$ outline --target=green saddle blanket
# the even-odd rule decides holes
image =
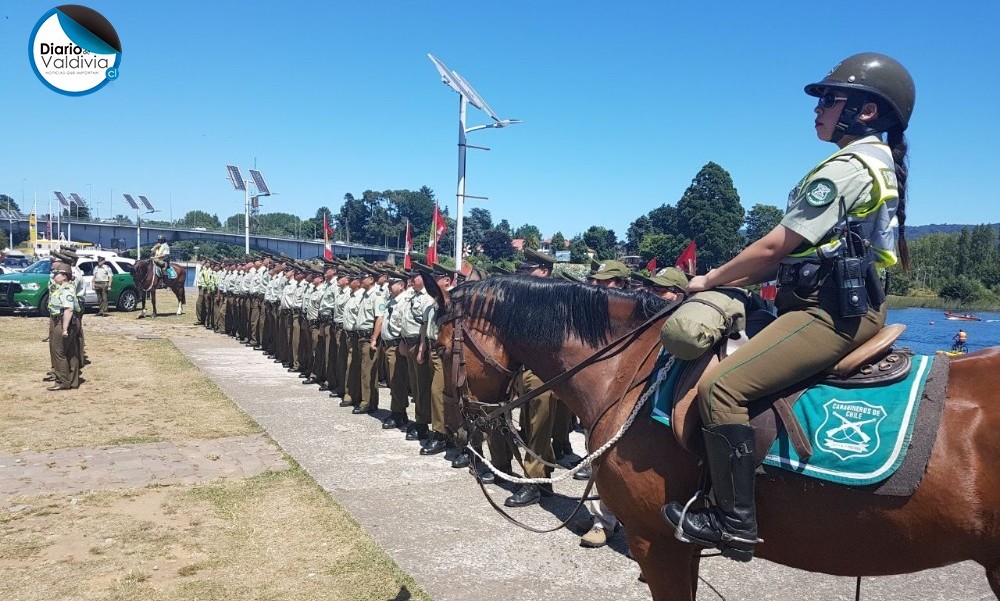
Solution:
[[[793,406],[793,412],[804,429],[813,447],[813,455],[805,459],[798,457],[784,429],[780,428],[776,439],[763,460],[764,464],[835,483],[857,486],[873,484],[888,479],[902,463],[909,446],[924,387],[934,360],[933,356],[913,356],[910,373],[904,380],[893,384],[864,388],[841,388],[825,384],[818,384],[807,390]],[[650,392],[654,395],[652,414],[653,419],[669,426],[673,399],[673,389],[685,362],[668,360],[661,369]]]

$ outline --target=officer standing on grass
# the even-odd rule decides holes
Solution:
[[[105,257],[101,256],[98,259],[98,264],[93,273],[93,287],[97,296],[99,306],[97,316],[108,316],[108,294],[110,289],[112,276],[112,270],[107,264]],[[199,291],[198,305],[200,318],[202,302],[201,293]]]
[[[52,275],[54,283],[53,293],[49,296],[48,309],[50,317],[49,340],[49,347],[52,370],[54,376],[53,383],[47,390],[55,391],[79,388],[80,382],[81,357],[78,337],[79,321],[76,310],[78,301],[73,284],[71,283],[72,275],[70,266],[62,262],[53,262],[52,267]]]

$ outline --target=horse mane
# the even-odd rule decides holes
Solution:
[[[644,321],[668,305],[667,301],[645,292],[635,292],[537,277],[513,275],[496,277],[463,283],[450,292],[451,303],[462,309],[463,314],[473,319],[480,319],[491,324],[502,343],[529,341],[532,345],[550,348],[561,346],[571,336],[575,336],[591,347],[597,347],[607,343],[611,332],[610,299],[621,299],[634,304],[631,317],[637,321]]]

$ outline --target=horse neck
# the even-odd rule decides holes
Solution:
[[[595,363],[584,368],[568,380],[557,385],[553,389],[561,402],[566,404],[573,413],[579,417],[584,428],[590,430],[609,407],[623,396],[636,377],[655,356],[654,348],[658,341],[659,328],[655,325],[640,336],[639,340],[618,352],[612,352]],[[602,348],[587,345],[576,339],[571,339],[556,347],[541,349],[528,343],[510,346],[506,349],[511,359],[531,370],[542,380],[546,382],[573,368],[590,358]],[[620,325],[608,339],[609,343],[637,326],[639,322],[627,322],[627,327]]]

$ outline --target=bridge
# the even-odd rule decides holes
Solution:
[[[61,229],[64,237],[79,242],[85,242],[121,252],[135,248],[137,230],[136,225],[101,222],[64,218],[61,222]],[[244,234],[213,230],[157,226],[142,226],[139,231],[139,239],[143,248],[147,250],[154,244],[160,235],[164,235],[169,243],[184,241],[226,243],[243,248],[245,241]],[[295,259],[310,259],[323,255],[323,245],[320,241],[250,234],[251,252],[264,251],[274,254],[283,253]],[[369,261],[383,261],[394,263],[402,258],[403,250],[337,242],[332,245],[335,256],[342,259],[357,257]],[[27,216],[17,214],[12,220],[9,214],[0,220],[0,224],[12,226],[15,231],[29,232],[29,221]],[[43,229],[43,221],[38,219],[39,230]],[[7,244],[0,240],[0,249]]]

